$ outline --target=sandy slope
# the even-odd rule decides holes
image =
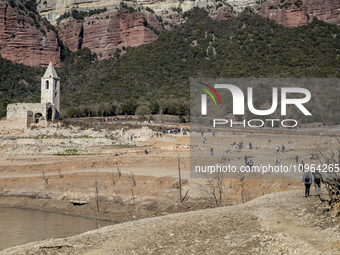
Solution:
[[[141,220],[103,228],[95,231],[91,231],[74,237],[38,242],[15,247],[2,251],[0,254],[131,254],[340,254],[340,235],[338,227],[338,219],[327,217],[323,211],[324,205],[315,197],[306,198],[302,196],[304,192],[300,190],[269,194],[244,204],[233,206],[185,213],[181,213],[160,217]]]

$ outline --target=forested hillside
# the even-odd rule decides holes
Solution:
[[[65,57],[62,67],[57,69],[58,74],[61,79],[62,92],[61,105],[64,116],[89,116],[123,113],[133,114],[138,105],[147,105],[152,113],[158,112],[161,108],[164,113],[187,115],[189,110],[189,77],[340,77],[340,27],[314,19],[309,25],[292,28],[286,28],[274,22],[251,13],[242,13],[238,17],[223,21],[216,21],[210,18],[205,10],[196,9],[184,14],[186,22],[170,31],[163,32],[155,43],[125,49],[126,53],[120,57],[120,52],[116,52],[115,57],[100,62],[87,48],[73,53],[64,51]],[[45,71],[41,68],[35,68],[11,63],[0,58],[0,117],[5,116],[5,107],[10,102],[40,102],[40,77]],[[317,116],[313,121],[320,121]]]

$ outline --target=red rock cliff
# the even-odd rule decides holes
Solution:
[[[52,30],[48,31],[46,27],[40,22],[41,27],[46,33],[46,37],[40,29],[36,28],[32,19],[22,10],[18,10],[17,8],[13,8],[5,3],[0,3],[0,56],[13,61],[14,62],[34,66],[47,66],[51,61],[56,66],[60,65],[60,51],[56,35]]]
[[[340,25],[340,0],[287,0],[283,1],[279,0],[267,0],[267,1],[255,6],[256,12],[260,15],[271,19],[278,23],[288,27],[303,25],[308,24],[315,16],[320,20],[330,23]]]
[[[96,52],[99,57],[106,57],[113,56],[116,49],[129,46],[133,47],[152,42],[158,39],[158,35],[146,26],[148,24],[160,32],[162,29],[160,22],[150,13],[141,13],[135,12],[131,13],[127,10],[123,9],[118,11],[110,11],[84,18],[84,21],[78,21],[71,18],[61,21],[57,27],[58,33],[60,38],[67,47],[73,51],[86,47],[90,49],[91,51]]]

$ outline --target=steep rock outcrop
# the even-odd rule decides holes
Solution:
[[[287,0],[283,1],[279,0],[269,0],[255,6],[256,11],[259,15],[270,18],[276,22],[285,26],[290,27],[308,24],[314,17],[326,22],[335,24],[340,25],[340,1],[336,0]]]
[[[97,54],[101,59],[113,55],[117,48],[121,49],[124,45],[126,47],[130,46],[133,47],[148,43],[155,41],[158,37],[154,31],[161,31],[162,28],[160,23],[152,13],[142,12],[143,13],[136,12],[130,13],[127,9],[116,11],[110,11],[84,18],[84,21],[78,21],[72,18],[66,20],[62,20],[57,27],[59,36],[65,45],[71,50],[77,50],[86,47]]]
[[[76,51],[81,48],[83,40],[83,21],[71,19],[69,22],[63,22],[58,26],[57,27],[59,39],[72,51]]]
[[[211,16],[215,19],[218,20],[225,20],[235,17],[235,16],[231,10],[227,7],[224,6],[219,8],[215,11],[214,12]]]
[[[133,1],[111,0],[89,0],[85,1],[81,0],[45,0],[43,1],[38,1],[38,10],[41,15],[45,17],[54,24],[58,18],[66,12],[70,12],[74,9],[81,11],[106,8],[108,10],[114,10],[119,7],[121,2],[132,6],[136,9],[144,8],[150,8],[159,16],[165,14],[171,13],[174,9],[181,8],[183,12],[187,11],[195,7],[204,8],[217,5],[217,1],[213,0],[180,0],[141,0]],[[235,11],[241,11],[247,6],[251,6],[255,4],[255,0],[234,0],[230,1],[224,1],[230,6],[232,6]]]
[[[54,31],[47,29],[40,21],[41,30],[34,25],[33,19],[26,14],[24,10],[20,10],[17,8],[13,8],[6,3],[0,3],[0,56],[18,63],[22,63],[26,65],[37,66],[47,66],[51,61],[56,66],[60,65],[60,49],[58,43],[57,37]],[[45,36],[43,31],[43,29],[45,32]]]

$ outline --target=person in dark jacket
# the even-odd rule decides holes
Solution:
[[[318,195],[318,190],[320,193],[321,187],[321,182],[325,182],[323,180],[323,178],[321,174],[319,169],[318,172],[317,170],[314,174],[313,172],[314,181],[315,191],[316,195]]]
[[[308,171],[306,171],[303,175],[302,180],[302,184],[306,185],[305,186],[305,197],[309,197],[310,195],[310,187],[312,183],[312,176],[310,172]]]

